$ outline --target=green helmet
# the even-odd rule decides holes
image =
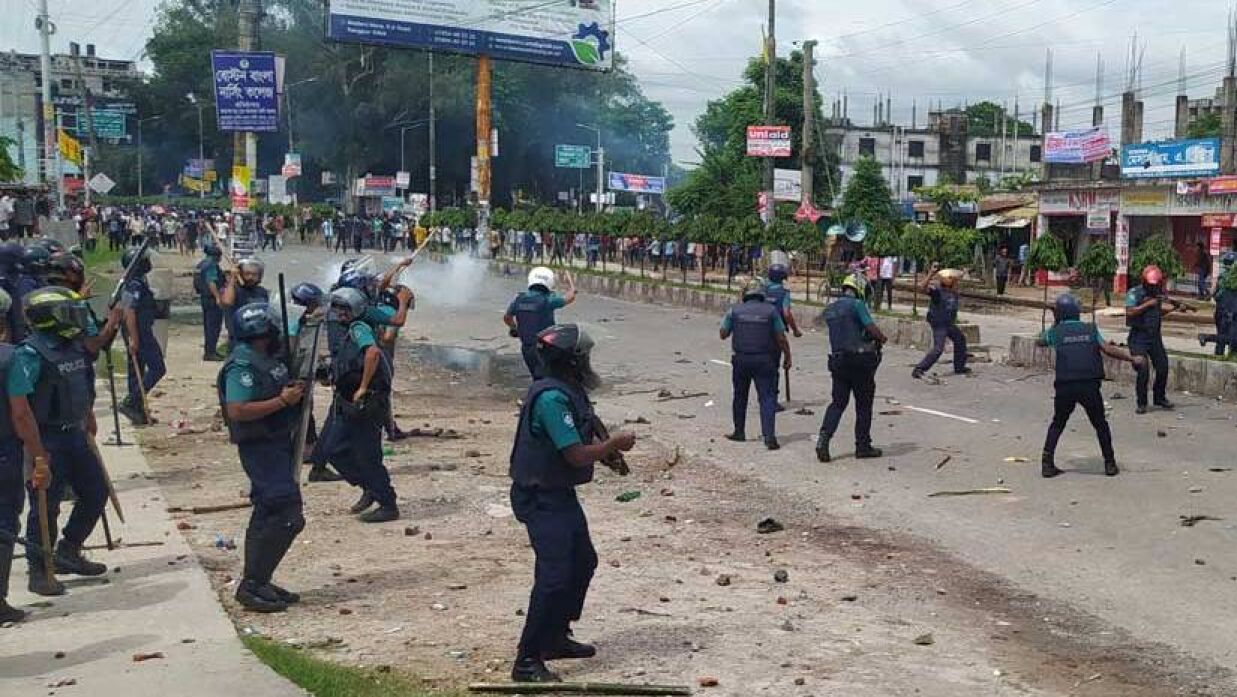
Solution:
[[[84,300],[74,291],[58,286],[48,286],[31,292],[25,296],[23,304],[27,321],[34,329],[53,334],[65,339],[73,339],[85,332],[89,325],[89,310]]]

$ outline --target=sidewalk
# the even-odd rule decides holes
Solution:
[[[306,693],[272,672],[245,649],[192,552],[165,512],[164,498],[130,432],[125,432],[126,447],[101,446],[128,522],[120,525],[109,505],[113,535],[128,542],[163,542],[159,545],[92,551],[91,557],[112,567],[103,584],[97,579],[64,578],[70,593],[57,598],[42,598],[26,592],[25,560],[15,560],[9,601],[14,605],[33,612],[26,622],[0,631],[0,694],[83,694],[134,697],[219,697],[235,695],[260,695],[272,697],[303,697]],[[101,524],[87,544],[104,544]],[[163,653],[162,657],[137,662],[134,655]],[[48,689],[75,679],[75,687],[52,691]],[[111,414],[100,412],[100,424],[111,424]]]

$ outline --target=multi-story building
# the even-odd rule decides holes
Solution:
[[[87,44],[83,53],[77,44],[70,44],[70,53],[51,55],[52,96],[60,128],[87,141],[91,135],[88,124],[92,124],[94,138],[112,144],[130,141],[134,104],[124,95],[124,82],[140,79],[141,75],[134,61],[97,57],[94,44]],[[39,55],[12,52],[0,53],[0,134],[11,139],[10,154],[23,170],[27,182],[34,183],[42,179],[43,135],[41,102],[42,78]],[[84,105],[88,100],[91,106],[89,119]],[[68,164],[66,172],[76,171]]]
[[[1041,168],[1042,138],[1032,133],[1008,133],[1003,137],[972,136],[968,133],[966,113],[959,109],[930,112],[928,127],[904,127],[885,122],[867,126],[856,124],[846,117],[829,119],[825,128],[825,142],[838,155],[843,181],[841,191],[854,173],[855,165],[862,156],[877,160],[896,199],[907,200],[916,188],[935,185],[946,179],[954,183],[972,184],[984,179],[995,184],[1004,176],[1026,173],[1038,174]]]

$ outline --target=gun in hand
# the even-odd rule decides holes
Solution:
[[[602,464],[621,476],[627,476],[630,472],[630,468],[622,452],[616,452],[601,460]],[[594,416],[594,429],[598,438],[602,440],[607,440],[611,437],[608,429],[599,417]]]
[[[1196,313],[1199,311],[1197,307],[1173,298],[1165,298],[1166,301],[1172,305],[1174,309],[1188,313]]]

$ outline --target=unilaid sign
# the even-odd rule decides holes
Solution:
[[[790,157],[792,152],[791,128],[787,126],[749,126],[747,130],[747,155],[754,157]]]

